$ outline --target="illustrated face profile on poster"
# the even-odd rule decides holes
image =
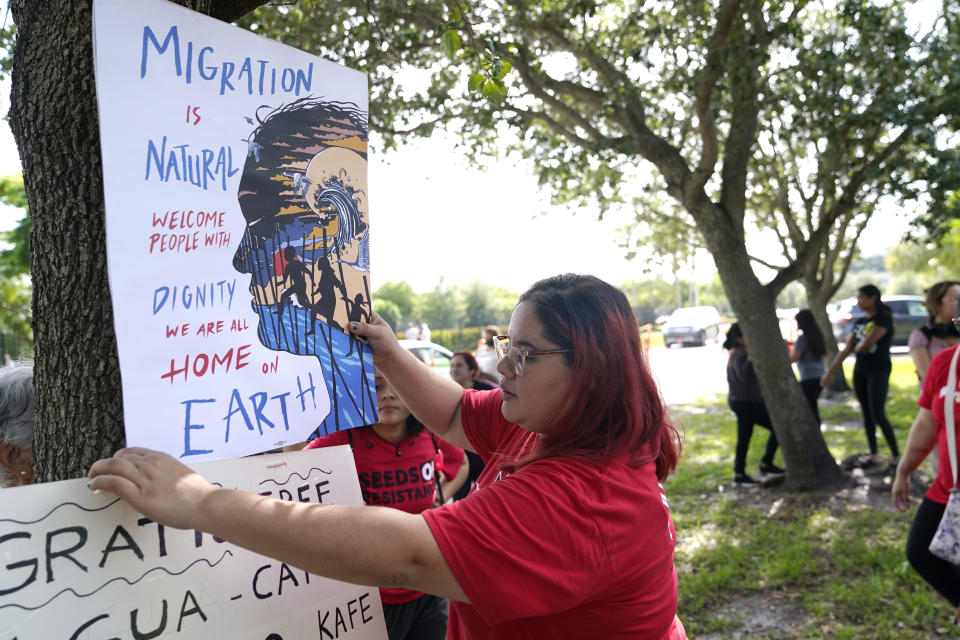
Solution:
[[[367,87],[365,75],[161,0],[95,0],[94,5],[95,65],[103,163],[109,276],[122,378],[127,445],[159,449],[189,462],[240,456],[303,441],[316,430],[321,434],[377,421],[372,358],[369,348],[344,331],[350,321],[370,318],[370,227],[367,185]]]
[[[339,638],[381,640],[387,636],[378,590],[330,580],[240,548],[205,533],[165,528],[140,515],[112,494],[91,492],[83,479],[4,489],[0,529],[0,554],[3,558],[0,574],[0,640],[177,638],[200,639],[299,640]],[[362,505],[352,454],[348,446],[324,449],[199,464],[194,469],[219,485],[298,502]]]

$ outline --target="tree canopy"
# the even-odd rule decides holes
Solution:
[[[714,0],[708,3],[568,0],[468,2],[306,0],[257,10],[241,21],[250,29],[369,72],[371,123],[389,147],[406,133],[427,135],[439,124],[461,133],[464,153],[476,157],[507,142],[534,160],[541,184],[550,189],[556,202],[638,208],[636,197],[643,188],[665,193],[683,209],[712,255],[725,290],[751,347],[761,382],[783,450],[791,487],[812,487],[835,482],[840,476],[792,375],[773,310],[776,294],[822,258],[827,242],[849,214],[864,215],[881,192],[910,198],[911,177],[930,178],[928,158],[944,144],[937,127],[956,121],[958,24],[950,6],[933,26],[919,33],[906,22],[904,0],[880,4],[847,0],[838,5],[806,1]],[[56,372],[70,369],[69,339],[78,325],[58,317],[65,303],[84,315],[110,321],[109,304],[74,295],[76,273],[91,274],[84,286],[105,291],[105,267],[97,249],[102,246],[102,206],[89,45],[89,5],[62,4],[61,11],[44,11],[34,2],[11,0],[18,28],[11,118],[24,160],[24,175],[38,237],[47,242],[63,237],[62,265],[33,258],[35,283],[48,293],[37,298],[38,331],[67,349],[38,364],[38,389],[52,391]],[[118,380],[111,332],[105,328],[86,338],[83,349],[103,364],[97,392],[83,392],[82,376],[61,376],[67,382],[37,411],[42,421],[64,424],[88,409],[53,406],[67,397],[106,397]],[[785,191],[790,210],[802,213],[794,227],[777,212],[773,227],[789,251],[764,282],[756,272],[744,238],[757,209],[786,210],[775,196]],[[222,19],[232,20],[260,3],[198,0],[179,2]],[[112,443],[118,413],[113,403],[90,421],[111,426],[82,456]],[[59,219],[68,210],[77,230],[65,230]],[[74,178],[70,190],[57,177],[66,173]],[[836,170],[820,176],[833,158]],[[483,197],[497,198],[495,185]],[[49,67],[54,58],[71,62]]]
[[[839,477],[831,458],[802,406],[776,326],[773,301],[786,284],[801,278],[822,296],[834,290],[834,272],[850,259],[858,232],[881,196],[913,197],[940,146],[936,128],[958,108],[950,97],[959,85],[956,22],[947,15],[919,30],[906,21],[907,3],[722,0],[678,3],[576,0],[463,2],[387,1],[377,2],[306,0],[295,6],[264,7],[242,21],[250,29],[369,72],[371,88],[371,122],[389,146],[405,133],[428,135],[437,125],[454,126],[462,134],[464,152],[473,156],[510,140],[510,145],[534,160],[540,180],[558,202],[636,207],[640,220],[650,219],[642,198],[644,189],[663,191],[686,212],[711,255],[749,343],[760,350],[754,357],[765,396],[790,399],[774,404],[773,420],[784,449],[791,486],[815,486]],[[751,218],[774,232],[784,256],[764,283],[755,272],[744,240]]]

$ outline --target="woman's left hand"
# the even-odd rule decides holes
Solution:
[[[911,506],[910,489],[910,476],[897,473],[894,482],[892,490],[892,499],[896,508],[902,512],[906,511]]]
[[[181,529],[202,529],[203,511],[201,507],[204,499],[218,489],[177,460],[167,454],[143,448],[125,448],[116,452],[113,457],[99,460],[92,465],[89,472],[90,481],[88,485],[91,489],[107,491],[123,499],[134,509],[158,523]]]

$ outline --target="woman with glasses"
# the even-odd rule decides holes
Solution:
[[[954,402],[954,430],[960,415],[960,394],[948,388],[948,378],[951,366],[960,369],[954,357],[960,346],[955,345],[939,352],[932,360],[924,380],[918,404],[920,408],[909,433],[904,453],[897,467],[892,493],[893,502],[899,510],[906,511],[910,505],[911,475],[936,446],[939,453],[937,476],[926,492],[918,508],[908,535],[906,547],[907,558],[919,575],[956,608],[954,623],[960,625],[960,567],[930,553],[929,546],[944,514],[954,480],[947,443],[946,401]],[[960,318],[955,318],[954,323],[960,322]]]
[[[448,638],[622,638],[658,640],[686,638],[676,614],[677,586],[673,558],[675,533],[661,484],[679,460],[680,444],[642,353],[638,326],[624,294],[592,276],[566,275],[539,281],[520,297],[507,334],[496,338],[502,387],[499,391],[470,391],[424,366],[398,344],[391,328],[378,316],[351,329],[371,345],[380,370],[415,416],[447,442],[479,453],[487,463],[475,490],[464,500],[416,515],[389,509],[293,504],[216,488],[167,455],[129,448],[93,465],[91,488],[114,492],[150,518],[174,527],[197,528],[314,573],[352,582],[409,588],[451,599]]]

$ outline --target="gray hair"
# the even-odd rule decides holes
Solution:
[[[33,362],[28,360],[20,360],[6,366],[0,366],[0,436],[6,443],[14,445],[26,451],[32,451],[35,426],[35,397],[33,379]]]

